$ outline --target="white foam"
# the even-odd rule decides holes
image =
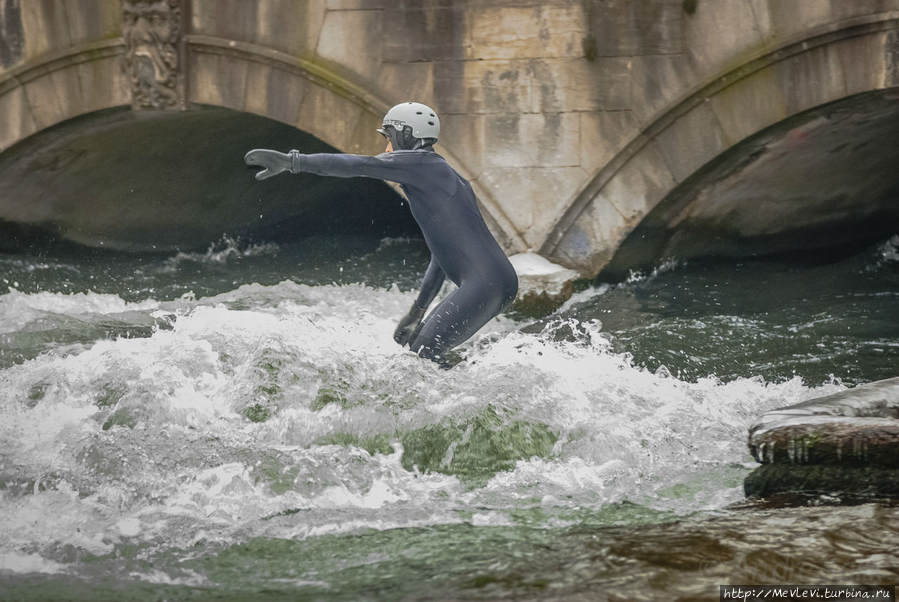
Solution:
[[[162,271],[176,271],[184,262],[191,262],[205,264],[222,264],[235,259],[265,255],[276,255],[280,249],[278,245],[270,243],[266,244],[243,245],[240,241],[225,236],[218,242],[212,243],[205,253],[190,253],[180,252],[166,261]]]
[[[894,235],[887,241],[881,245],[880,250],[882,260],[887,263],[899,263],[899,235]]]
[[[0,296],[0,333],[10,333],[22,330],[29,324],[42,318],[58,316],[85,317],[95,315],[110,317],[118,316],[127,317],[134,312],[149,312],[159,307],[158,302],[152,300],[134,303],[127,302],[116,295],[92,293],[94,292],[68,294],[44,292],[27,294],[14,289]]]
[[[363,528],[390,528],[459,522],[473,514],[476,524],[506,524],[508,511],[527,498],[590,508],[635,497],[667,509],[665,488],[725,470],[747,460],[746,429],[760,413],[822,394],[795,379],[775,385],[756,379],[686,381],[635,367],[627,355],[614,354],[598,323],[568,323],[574,336],[560,343],[554,335],[563,325],[555,324],[542,334],[517,333],[509,320],[494,321],[466,346],[467,361],[446,372],[392,343],[394,324],[415,298],[415,293],[353,285],[313,287],[286,282],[274,286],[248,285],[215,297],[162,305],[149,301],[132,306],[113,296],[9,293],[1,300],[38,311],[117,313],[124,310],[167,311],[173,326],[143,338],[106,340],[62,354],[44,355],[0,371],[0,456],[11,459],[10,480],[34,484],[32,492],[0,499],[6,533],[0,539],[0,554],[53,550],[63,543],[103,555],[124,539],[188,547],[201,539],[226,542],[254,536],[304,537]],[[406,470],[401,446],[382,456],[361,450],[365,438],[395,441],[406,433],[455,428],[468,434],[454,442],[463,446],[477,420],[501,427],[515,423],[544,429],[559,438],[548,457],[519,458],[510,470],[497,473],[484,487],[467,491],[455,476]],[[690,485],[699,492],[680,507],[718,507],[734,497],[732,485]],[[247,420],[251,408],[270,413],[260,423]],[[323,445],[339,435],[360,445]],[[454,448],[446,451],[442,466],[452,465]]]
[[[65,571],[65,566],[61,564],[45,559],[38,555],[13,552],[4,552],[0,551],[0,572],[5,571],[17,573],[40,573],[53,574],[60,573]]]

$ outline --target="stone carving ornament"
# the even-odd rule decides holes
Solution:
[[[899,31],[893,30],[887,34],[885,48],[886,53],[885,60],[885,76],[884,87],[899,86]]]
[[[124,68],[131,81],[133,109],[176,109],[182,106],[182,92],[179,84],[180,66],[181,7],[180,0],[123,0],[123,36],[125,43]]]
[[[19,62],[23,59],[24,37],[20,0],[0,0],[0,66],[6,69]]]

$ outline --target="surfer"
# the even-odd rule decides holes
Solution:
[[[434,151],[440,129],[439,119],[433,110],[421,103],[407,102],[395,106],[388,111],[378,132],[388,141],[385,152],[376,156],[340,154],[302,154],[295,150],[285,153],[263,149],[252,150],[245,155],[247,165],[265,167],[255,177],[262,180],[286,171],[295,174],[301,172],[340,177],[370,177],[398,183],[407,196],[413,216],[421,229],[431,254],[417,298],[394,332],[394,340],[401,345],[407,345],[418,355],[446,366],[445,353],[468,339],[490,320],[509,307],[517,294],[518,280],[513,267],[487,227],[478,209],[475,195],[469,182],[448,165],[445,159]],[[451,293],[425,318],[425,314],[447,277],[459,287]]]

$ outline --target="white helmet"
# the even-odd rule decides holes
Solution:
[[[413,102],[405,102],[397,105],[390,109],[383,118],[382,127],[378,132],[385,134],[383,128],[390,125],[398,132],[402,133],[405,127],[410,127],[412,136],[418,139],[437,139],[440,131],[440,124],[439,119],[433,110],[424,104]]]

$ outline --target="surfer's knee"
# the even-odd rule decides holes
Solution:
[[[436,363],[441,369],[449,369],[459,362],[447,358],[446,354],[449,350],[444,348],[441,344],[441,340],[439,336],[430,341],[416,340],[409,348],[420,357]]]
[[[438,334],[437,336],[430,338],[419,336],[413,340],[410,345],[410,349],[421,357],[428,359],[433,359],[441,354],[443,347],[441,343],[441,338]]]

